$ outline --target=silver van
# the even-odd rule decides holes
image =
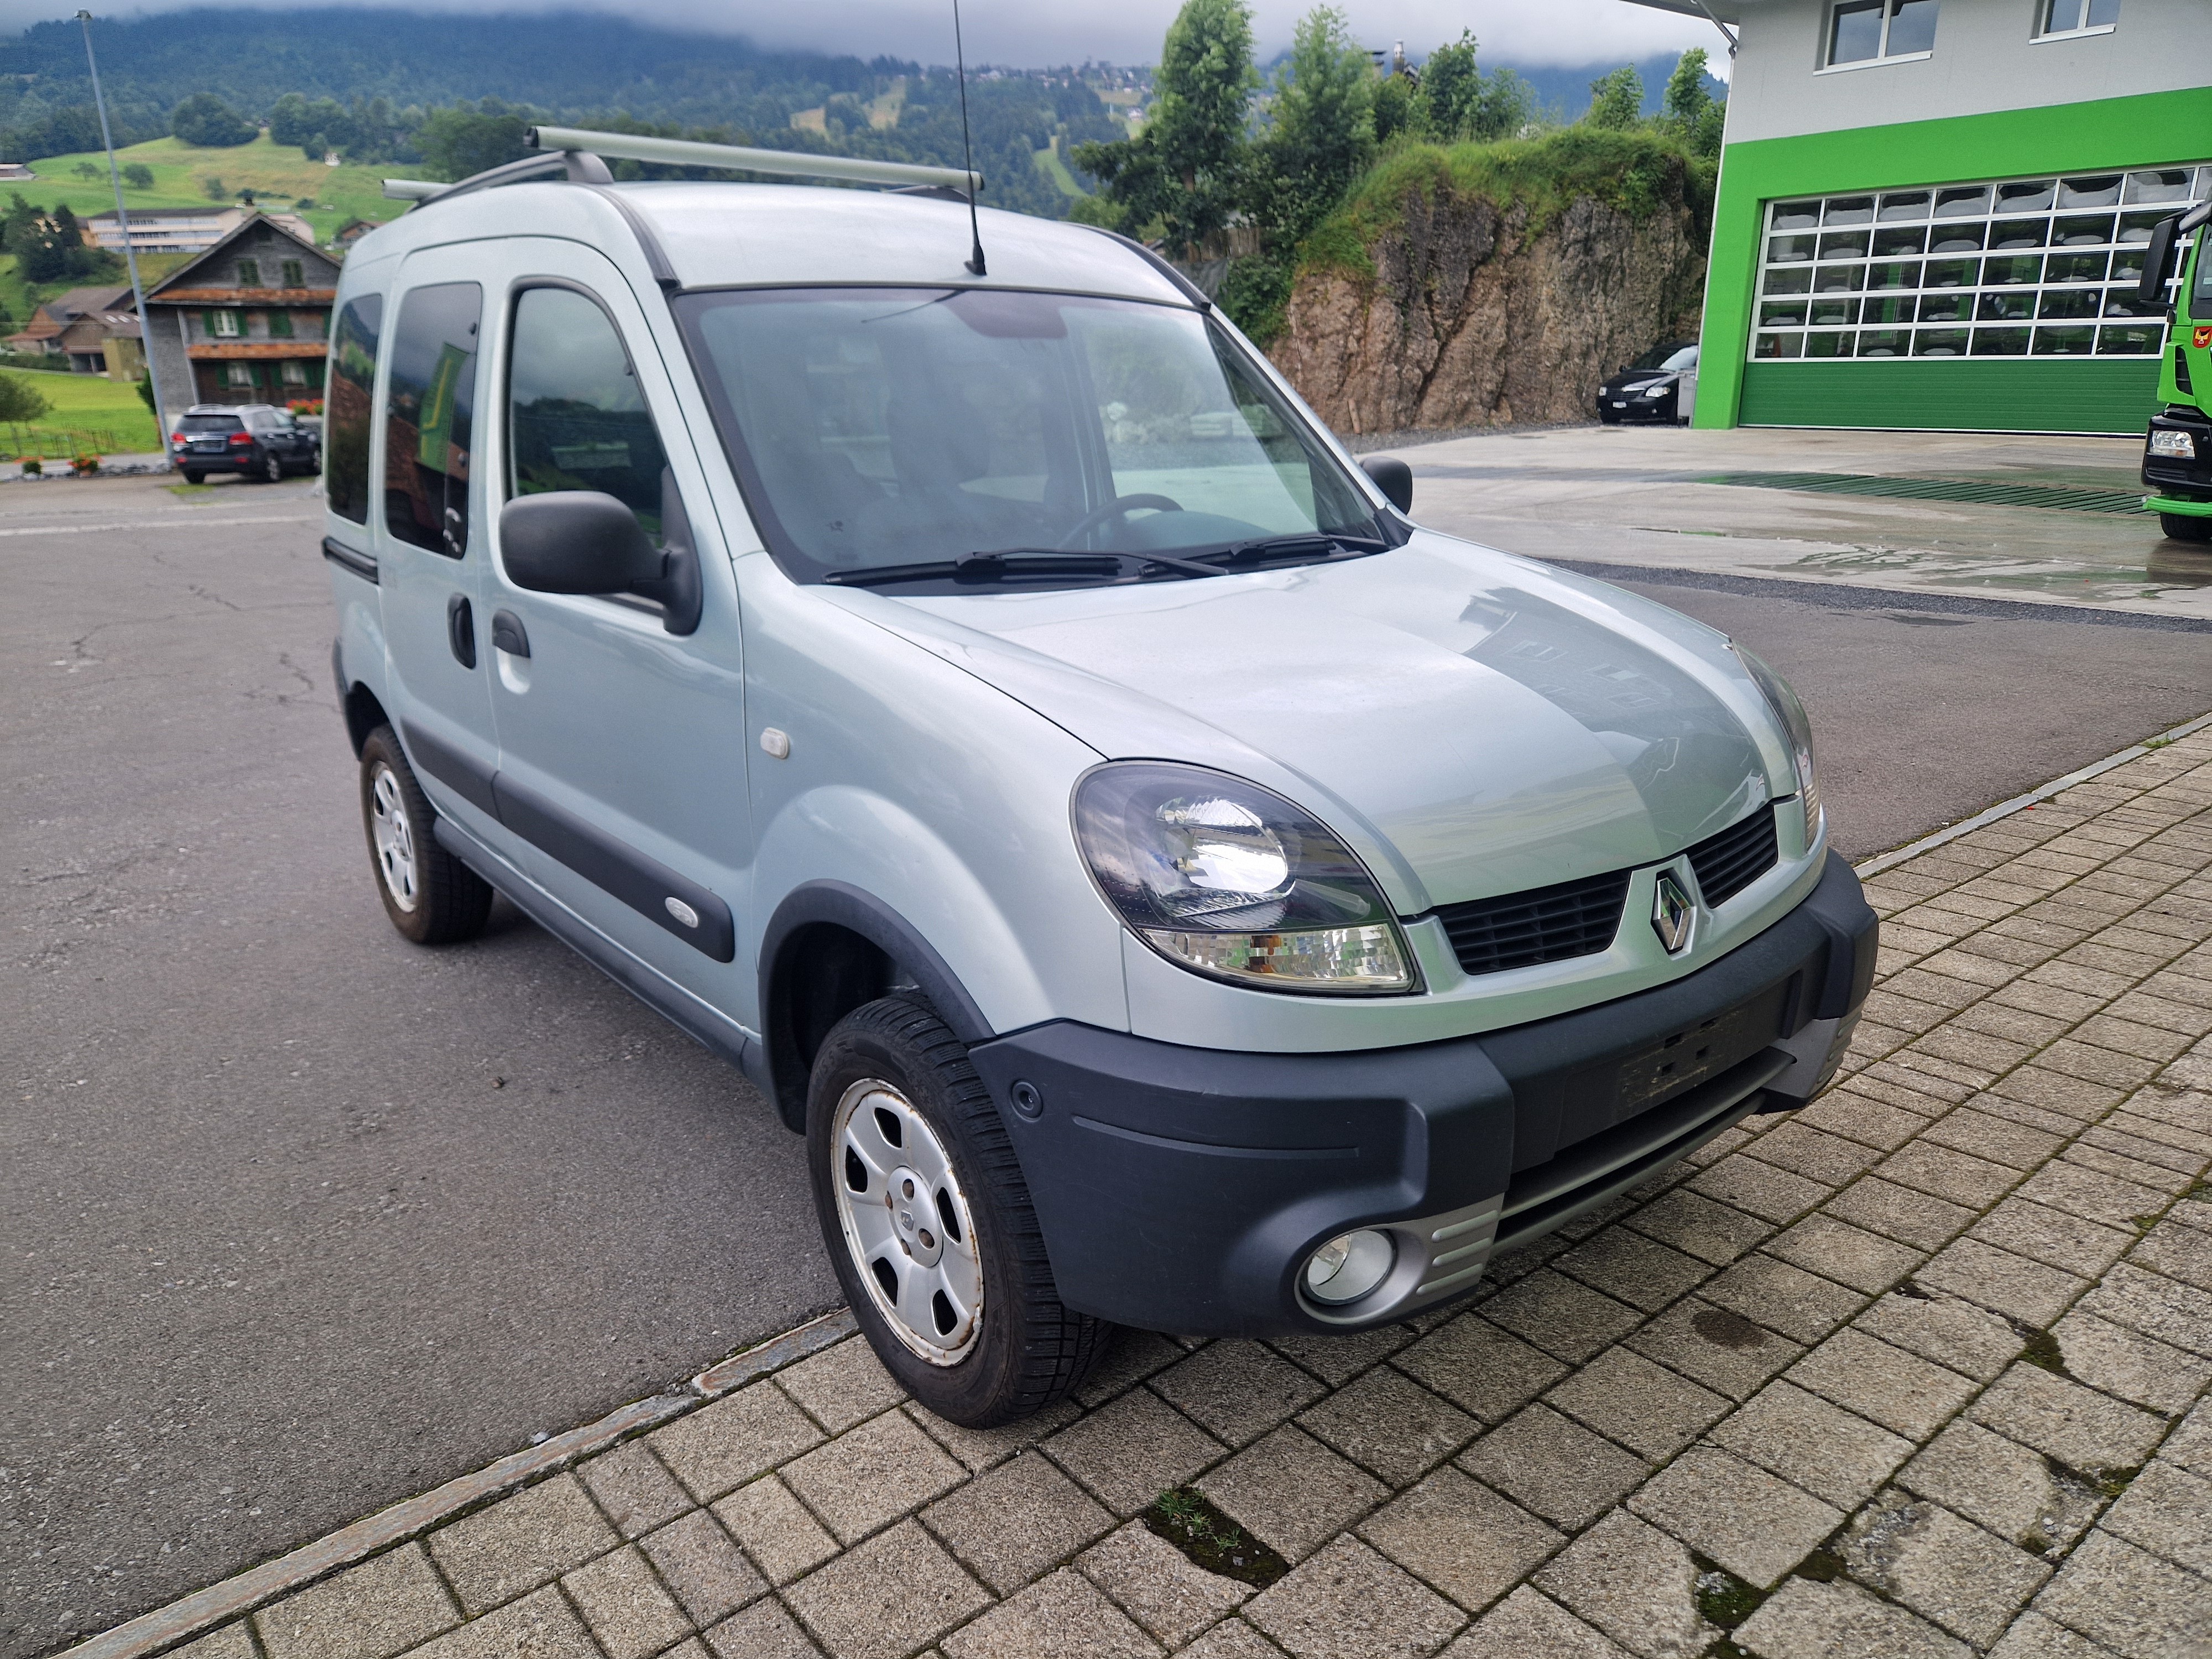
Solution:
[[[1720,633],[1623,591],[1418,527],[1402,464],[1352,460],[1260,353],[1169,264],[1116,236],[921,193],[759,184],[611,182],[602,155],[706,161],[762,153],[541,131],[549,154],[454,187],[409,186],[419,205],[358,243],[343,270],[327,383],[325,540],[339,623],[334,655],[378,890],[395,927],[427,946],[481,929],[495,890],[750,1078],[807,1146],[820,1222],[848,1298],[884,1364],[932,1411],[975,1425],[1028,1413],[1073,1389],[1116,1323],[1188,1334],[1353,1332],[1468,1293],[1490,1260],[1633,1188],[1751,1114],[1800,1107],[1832,1077],[1875,970],[1876,921],[1824,832],[1807,717],[1786,684]]]

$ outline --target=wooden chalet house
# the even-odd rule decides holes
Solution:
[[[170,416],[193,403],[278,404],[319,398],[339,265],[332,257],[264,216],[255,216],[156,284],[147,295],[143,345],[155,360]]]

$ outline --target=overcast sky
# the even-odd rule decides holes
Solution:
[[[1717,73],[1725,74],[1726,53],[1711,24],[1618,0],[1341,0],[1357,33],[1370,47],[1403,40],[1416,57],[1471,27],[1488,58],[1525,64],[1614,64],[1692,46],[1707,46]],[[418,0],[403,9],[528,12],[568,9],[609,12],[664,27],[747,34],[761,43],[949,63],[953,56],[950,0],[612,0],[582,7],[468,3],[468,0]],[[1157,62],[1163,34],[1179,0],[963,0],[962,13],[969,60],[1028,67],[1094,59],[1134,64]],[[1310,0],[1255,0],[1255,27],[1263,59],[1288,45],[1292,26]],[[12,28],[74,13],[50,0],[0,0],[0,23]],[[178,0],[175,5],[101,7],[93,1],[97,14],[118,18],[137,11],[176,9],[207,0]],[[276,0],[276,9],[307,9],[317,0]]]

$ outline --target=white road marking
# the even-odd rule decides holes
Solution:
[[[0,528],[0,537],[19,537],[52,534],[90,533],[136,529],[157,529],[179,527],[189,524],[191,527],[312,523],[319,520],[321,514],[280,517],[232,518],[118,521],[83,525],[9,528]]]

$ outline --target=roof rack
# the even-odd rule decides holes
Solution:
[[[884,185],[915,191],[948,190],[962,196],[985,189],[982,173],[965,169],[802,153],[540,125],[526,131],[526,143],[544,153],[502,165],[453,184],[395,179],[383,180],[383,194],[389,198],[422,203],[556,173],[578,183],[604,184],[612,181],[602,157]]]

